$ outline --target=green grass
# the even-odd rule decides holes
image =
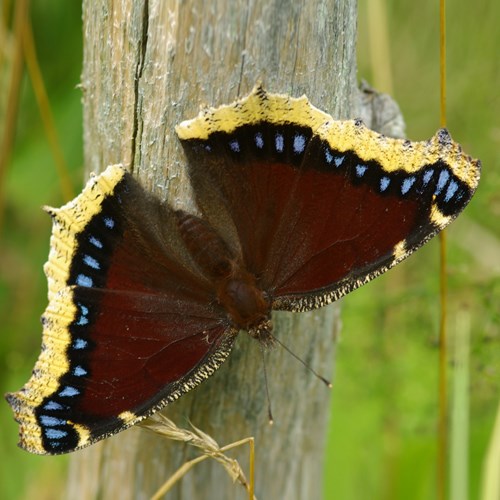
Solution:
[[[435,499],[437,398],[438,262],[438,242],[434,240],[406,263],[343,299],[343,328],[337,352],[325,490],[327,499]],[[498,223],[500,214],[499,99],[500,77],[497,28],[500,11],[498,2],[475,3],[464,0],[448,0],[448,127],[467,152],[483,160],[483,177],[475,199],[449,231],[449,327],[452,336],[458,311],[470,315],[469,401],[468,414],[469,435],[468,469],[469,499],[479,499],[482,468],[500,395],[499,327],[500,277],[492,271],[494,262],[484,261],[485,251],[498,249],[500,230]],[[46,287],[42,266],[47,257],[51,220],[38,208],[44,204],[59,205],[62,201],[52,161],[28,83],[24,81],[16,146],[6,181],[6,217],[0,243],[0,392],[17,389],[25,382],[41,346],[39,316],[46,303]],[[408,137],[415,139],[429,138],[439,126],[438,17],[437,2],[402,2],[388,1],[389,35],[395,95],[406,117]],[[82,160],[80,92],[74,89],[79,80],[81,60],[81,22],[79,10],[62,2],[34,3],[33,19],[39,55],[66,157],[76,186],[80,185]],[[34,457],[16,448],[17,427],[6,404],[0,404],[0,497],[7,499],[30,498],[56,498],[64,486],[65,457]],[[359,76],[371,81],[365,2],[360,2],[359,41]],[[461,244],[461,236],[473,227],[480,227],[489,238],[477,240],[474,246]]]

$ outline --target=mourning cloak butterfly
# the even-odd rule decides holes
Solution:
[[[189,173],[201,216],[190,214],[157,200],[120,166],[109,166],[102,175],[92,178],[79,196],[60,209],[47,208],[54,221],[47,266],[49,304],[43,316],[43,347],[30,380],[19,392],[6,395],[20,426],[20,446],[33,453],[55,454],[73,451],[127,428],[186,393],[214,373],[229,354],[238,331],[242,329],[261,342],[272,343],[271,310],[304,311],[326,305],[367,282],[400,262],[452,221],[470,200],[479,182],[480,162],[465,155],[444,128],[426,143],[386,138],[366,128],[360,121],[336,121],[301,98],[269,94],[258,86],[249,96],[230,105],[203,110],[197,118],[181,123],[176,129],[187,156]]]

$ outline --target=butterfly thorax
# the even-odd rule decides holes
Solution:
[[[199,267],[213,282],[218,302],[226,311],[230,320],[235,328],[247,330],[254,337],[265,342],[271,330],[270,317],[270,301],[265,292],[260,289],[255,276],[247,270],[216,231],[205,220],[183,211],[178,210],[176,214],[181,235],[192,258]]]

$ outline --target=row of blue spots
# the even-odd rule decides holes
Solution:
[[[446,191],[444,196],[444,200],[447,204],[454,197],[459,189],[459,183],[452,178],[451,175],[447,169],[444,169],[440,172],[434,193],[437,197],[446,187]],[[401,194],[406,195],[417,181],[416,176],[409,176],[402,181],[401,188]],[[434,169],[427,169],[422,176],[422,188],[428,186],[435,173]],[[387,187],[389,183],[387,177],[383,177],[380,183],[381,191],[384,191]],[[463,193],[459,193],[457,199],[460,199],[463,195]],[[387,178],[387,182],[383,180]]]
[[[73,398],[80,394],[80,390],[75,387],[71,385],[64,385],[62,390],[58,391],[55,395],[61,398]],[[65,409],[65,406],[58,402],[53,400],[49,400],[43,407],[47,410],[61,410]],[[81,366],[78,365],[73,371],[73,375],[78,377],[82,377],[87,374],[87,370]],[[42,415],[40,419],[44,416]]]
[[[453,178],[448,170],[445,168],[440,171],[435,190],[434,195],[438,195],[444,191],[444,200],[447,204],[455,197],[458,201],[463,195],[459,183]],[[326,144],[324,147],[324,158],[327,164],[334,165],[338,168],[342,165],[345,159],[345,155],[336,155]],[[416,184],[418,178],[414,175],[410,175],[401,181],[400,190],[402,196],[406,196]],[[429,185],[435,173],[434,168],[428,168],[423,172],[422,179],[422,189]],[[386,191],[391,183],[392,178],[384,174],[379,181],[379,188],[380,192]],[[357,164],[355,167],[355,173],[358,178],[364,177],[369,167],[364,164]]]
[[[84,254],[82,259],[84,264],[88,267],[94,270],[100,270],[101,266],[98,260],[92,256],[88,254]],[[94,283],[92,278],[86,274],[82,273],[77,275],[76,282],[77,285],[88,288],[93,287]],[[91,234],[88,241],[95,247],[99,249],[103,249],[103,244],[101,240]],[[103,221],[106,228],[111,229],[115,228],[115,221],[112,217],[108,216],[104,216]]]
[[[453,179],[450,180],[451,175],[447,169],[441,169],[434,194],[437,196],[446,188],[444,195],[444,201],[448,202],[457,195],[458,199],[464,194],[459,191],[459,184]],[[335,155],[330,148],[326,146],[324,150],[325,159],[328,165],[334,165],[338,168],[344,163],[345,155]],[[304,153],[307,144],[307,140],[306,136],[297,132],[293,138],[293,153],[297,155]],[[416,184],[418,178],[414,175],[410,175],[401,181],[400,188],[400,192],[402,196],[406,196]],[[276,152],[283,153],[285,149],[285,136],[280,132],[276,132],[274,136],[274,147]],[[425,188],[431,181],[434,175],[434,169],[430,168],[424,171],[422,178],[422,188]],[[263,150],[265,143],[263,134],[258,130],[254,135],[254,141],[257,148]],[[387,191],[392,179],[388,176],[381,176],[379,183],[380,192]],[[366,164],[357,164],[355,167],[355,173],[358,178],[364,177],[369,168]],[[233,152],[237,153],[241,152],[241,146],[237,139],[232,139],[229,143],[229,147]]]
[[[444,201],[449,202],[455,195],[459,188],[458,183],[454,179],[450,179],[450,174],[447,169],[443,169],[440,173],[438,179],[434,195],[439,195],[447,185]],[[428,184],[434,173],[434,169],[430,169],[425,172],[423,179],[424,186]],[[458,194],[458,198],[459,200],[463,194]]]
[[[44,435],[50,442],[50,446],[53,448],[58,448],[61,444],[61,440],[68,436],[68,432],[63,428],[68,427],[68,423],[65,419],[50,415],[43,414],[39,416],[39,422],[43,430]],[[55,395],[59,398],[72,398],[80,394],[80,390],[70,385],[66,385]],[[58,411],[66,409],[68,407],[54,400],[50,400],[45,403],[43,409],[51,411]],[[85,374],[86,372],[82,367],[76,367],[82,369]]]
[[[332,163],[333,162],[337,168],[341,166],[345,159],[345,155],[339,156],[334,156],[331,150],[327,147],[326,149],[325,147],[325,159],[328,164],[331,165]]]
[[[458,190],[460,185],[453,179],[450,180],[450,173],[445,168],[440,173],[434,194],[437,195],[441,193],[447,184],[445,196],[445,202],[449,202]],[[407,195],[415,184],[417,180],[416,176],[412,175],[405,178],[401,183],[400,190],[402,196]],[[427,169],[422,178],[424,187],[428,185],[434,174],[434,169]],[[368,169],[367,165],[357,164],[355,168],[356,176],[360,178],[363,177]],[[389,186],[391,179],[387,176],[382,176],[379,185],[381,192],[384,192]],[[333,159],[333,155],[327,150],[328,155],[327,160],[330,164]]]
[[[56,449],[61,447],[72,426],[63,418],[49,414],[41,414],[38,418],[43,433],[51,447]],[[66,383],[43,404],[43,410],[50,412],[58,412],[68,410],[71,400],[81,395],[81,390],[76,384]],[[90,323],[89,314],[89,307],[77,301],[74,325],[78,327],[85,327]],[[98,259],[89,253],[84,253],[81,257],[82,264],[93,271],[101,271],[101,265]],[[84,287],[90,287],[94,286],[94,279],[88,274],[84,272],[78,274],[75,281],[77,285]],[[88,375],[88,371],[83,365],[79,364],[71,367],[68,374],[77,379]],[[83,350],[87,348],[89,343],[85,338],[77,337],[72,340],[71,348],[75,350]],[[101,251],[104,247],[103,240],[93,235],[88,235],[88,241],[91,247]],[[110,230],[114,229],[116,224],[114,219],[109,216],[103,216],[102,220],[104,227]],[[63,403],[66,399],[68,404]]]
[[[412,175],[403,179],[400,186],[400,191],[403,196],[407,195],[416,182],[417,180],[416,176]],[[387,190],[391,182],[391,178],[388,176],[381,176],[379,183],[379,187],[381,193]],[[362,178],[368,170],[368,166],[364,164],[357,164],[355,167],[355,173],[358,178]],[[424,185],[428,183],[432,176],[432,170],[427,170],[424,175]],[[333,157],[330,152],[331,160],[333,160]]]
[[[444,201],[447,203],[456,195],[459,188],[459,184],[452,177],[450,180],[450,174],[447,169],[443,169],[440,173],[438,179],[436,187],[434,194],[437,196],[442,192],[447,184],[446,191],[444,197]],[[435,171],[431,169],[424,174],[424,186],[428,183]],[[463,192],[457,195],[457,202],[463,196]]]
[[[298,133],[296,133],[293,138],[293,152],[297,155],[302,154],[305,150],[307,140],[305,135]],[[276,132],[274,139],[274,145],[276,152],[283,153],[285,146],[285,136],[280,132]],[[262,133],[258,131],[254,135],[255,146],[261,150],[264,148],[265,142]],[[231,139],[228,144],[231,151],[235,153],[241,153],[241,147],[240,142],[236,139]]]
[[[87,316],[89,311],[87,307],[84,305],[78,302],[78,306],[80,314],[78,320],[76,324],[79,326],[84,326],[88,324],[89,320]]]
[[[48,440],[52,448],[59,448],[62,444],[62,440],[68,436],[68,428],[71,424],[64,418],[47,414],[40,414],[38,418],[39,423],[45,436]],[[66,385],[54,395],[61,400],[74,398],[80,394],[80,390],[71,385]],[[60,411],[68,409],[68,405],[64,405],[54,399],[50,399],[44,404],[43,409],[49,411]],[[72,371],[74,376],[79,377],[86,375],[88,371],[78,364]]]
[[[66,437],[69,433],[63,428],[68,426],[67,420],[48,415],[39,415],[39,421],[41,426],[46,437],[50,442],[51,448],[58,448],[61,444],[60,440]],[[55,409],[54,406],[63,407],[54,401],[50,401],[43,407],[47,409]]]
[[[79,310],[79,315],[75,325],[80,326],[86,326],[89,322],[88,314],[89,312],[89,308],[78,301],[77,306]],[[88,345],[87,339],[79,338],[75,338],[72,343],[72,348],[75,350],[84,350]],[[77,366],[73,371],[73,375],[78,376],[82,376],[87,374],[86,370],[79,366]]]
[[[409,176],[402,181],[401,186],[401,194],[406,195],[410,190],[414,184],[416,180],[415,176]],[[357,177],[362,178],[368,169],[368,165],[357,164],[355,168]],[[383,192],[387,189],[390,183],[390,178],[384,175],[380,180],[380,191]]]

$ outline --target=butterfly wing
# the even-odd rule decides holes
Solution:
[[[269,94],[257,87],[250,96],[229,106],[203,111],[199,117],[176,128],[189,160],[189,171],[198,204],[206,218],[225,240],[233,253],[256,277],[260,287],[272,296],[274,309],[307,310],[329,303],[395,265],[453,220],[469,201],[479,182],[479,162],[466,156],[444,130],[423,144],[381,137],[354,121],[338,122],[310,105],[305,97],[297,99]],[[228,355],[236,333],[216,301],[211,283],[202,275],[184,247],[171,209],[146,193],[122,168],[115,166],[91,181],[80,196],[60,210],[49,209],[55,221],[46,271],[49,285],[49,304],[43,317],[44,330],[42,352],[28,383],[18,392],[6,396],[20,424],[21,446],[35,453],[61,453],[78,449],[133,424],[197,385],[217,368]]]
[[[258,86],[248,97],[231,105],[202,111],[196,119],[181,123],[177,130],[189,160],[191,177],[199,205],[213,224],[240,248],[247,267],[259,278],[260,286],[274,297],[273,309],[309,310],[331,302],[387,270],[410,254],[453,220],[469,201],[479,182],[480,162],[465,155],[444,129],[427,142],[412,142],[388,138],[369,130],[360,121],[336,121],[310,104],[305,97],[297,99],[266,93]]]
[[[185,253],[168,207],[149,195],[121,167],[113,166],[100,176],[91,180],[80,196],[59,210],[50,209],[54,222],[50,256],[45,269],[49,283],[49,304],[42,318],[44,328],[42,351],[31,378],[20,391],[6,396],[20,425],[20,445],[33,453],[61,453],[73,451],[126,428],[193,388],[215,371],[229,353],[236,333],[224,320],[222,312],[213,300],[213,292],[208,282],[201,276]]]

